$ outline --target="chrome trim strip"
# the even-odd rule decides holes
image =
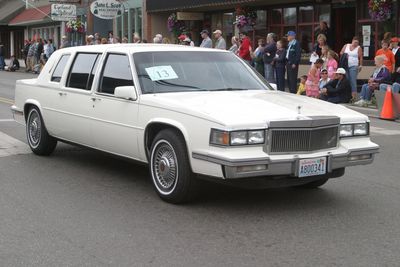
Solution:
[[[326,126],[336,125],[340,124],[340,118],[336,116],[307,116],[306,119],[293,120],[283,121],[271,121],[269,124],[269,128],[313,128],[317,127]]]
[[[96,121],[100,121],[101,122],[115,125],[129,128],[141,130],[144,130],[144,128],[139,127],[125,124],[121,123],[117,123],[112,121],[99,119],[91,117],[78,114],[74,113],[67,112],[54,109],[45,107],[42,108],[45,110],[50,111],[58,113],[65,114],[69,115],[83,118]]]

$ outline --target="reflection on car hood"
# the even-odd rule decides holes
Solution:
[[[309,119],[309,116],[339,116],[341,119],[341,123],[366,121],[368,118],[364,115],[349,109],[341,105],[333,104],[320,100],[292,94],[274,91],[241,91],[197,92],[175,93],[169,93],[141,96],[141,103],[165,108],[192,115],[216,122],[228,126],[240,126],[244,127],[265,126],[271,121],[281,121],[303,119]]]

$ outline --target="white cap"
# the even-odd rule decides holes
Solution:
[[[345,75],[346,73],[345,69],[343,68],[338,68],[335,73],[340,74],[341,74]]]
[[[93,40],[94,36],[93,35],[89,35],[88,38],[92,38]]]
[[[217,33],[222,35],[222,31],[217,29],[217,30],[214,31],[213,34],[217,34]]]

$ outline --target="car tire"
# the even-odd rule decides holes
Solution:
[[[37,107],[33,107],[29,109],[26,124],[26,132],[28,144],[31,149],[35,154],[43,156],[50,155],[54,150],[57,144],[57,140],[53,137],[49,135],[46,128],[42,117],[38,108]]]
[[[320,179],[312,182],[297,186],[298,187],[302,188],[306,188],[310,189],[317,188],[325,184],[329,179],[330,178],[322,178],[324,179]]]
[[[169,203],[178,204],[191,201],[196,195],[197,181],[191,170],[186,145],[183,138],[178,132],[171,129],[166,129],[158,133],[155,138],[150,149],[150,172],[153,184],[157,193],[161,199]]]

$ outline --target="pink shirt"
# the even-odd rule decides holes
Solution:
[[[328,77],[331,79],[335,78],[334,77],[334,72],[337,70],[338,64],[336,60],[332,58],[333,59],[329,59],[326,66],[328,73]]]

